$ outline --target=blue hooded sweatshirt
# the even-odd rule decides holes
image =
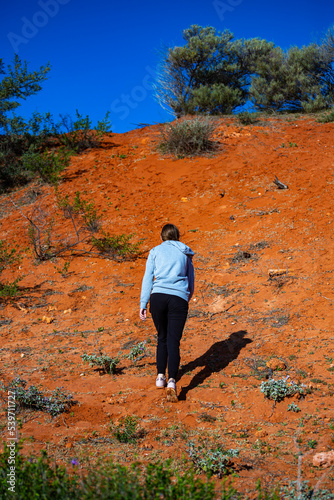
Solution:
[[[140,309],[146,309],[151,293],[161,293],[173,295],[180,297],[189,302],[194,292],[194,269],[192,259],[194,252],[186,245],[179,241],[171,240],[167,240],[150,250],[146,264],[146,268],[142,283],[140,305]]]

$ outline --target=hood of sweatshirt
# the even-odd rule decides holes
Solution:
[[[183,243],[184,242],[179,241],[171,240],[167,240],[163,242],[162,245],[170,245],[174,246],[179,250],[186,255],[191,258],[194,256],[194,252],[191,250],[192,249]]]

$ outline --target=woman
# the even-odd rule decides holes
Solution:
[[[176,379],[180,362],[180,342],[188,312],[188,304],[194,292],[194,270],[192,260],[194,253],[191,249],[179,240],[179,230],[174,224],[167,224],[162,228],[161,235],[162,243],[151,250],[147,259],[146,268],[142,283],[140,303],[140,318],[145,321],[147,314],[147,305],[150,298],[150,311],[158,336],[156,359],[157,365],[157,372],[156,387],[161,388],[167,387],[167,401],[177,402]],[[168,363],[168,384],[165,374]]]

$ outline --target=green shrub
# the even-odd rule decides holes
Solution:
[[[4,240],[0,240],[0,275],[6,268],[11,266],[16,265],[21,261],[22,257],[18,250],[17,246],[10,245]],[[12,282],[0,283],[0,297],[4,298],[7,297],[14,297],[19,293],[18,284],[22,278],[18,277]]]
[[[210,475],[214,474],[220,477],[228,473],[232,470],[232,464],[230,458],[238,456],[239,452],[237,449],[232,449],[226,450],[220,445],[214,448],[207,448],[204,444],[197,446],[192,442],[188,442],[188,454],[195,466],[196,472],[204,472]]]
[[[0,456],[0,496],[2,500],[48,499],[59,500],[139,500],[158,499],[163,495],[164,500],[212,500],[216,498],[213,482],[195,478],[193,472],[186,472],[181,475],[170,467],[170,462],[149,464],[142,467],[138,464],[128,467],[116,464],[111,461],[102,460],[96,465],[90,468],[87,474],[78,476],[75,469],[79,464],[76,458],[70,460],[74,470],[68,473],[65,467],[55,464],[48,456],[46,451],[42,450],[40,457],[26,457],[21,454],[19,448],[15,458],[15,484],[14,491],[9,491],[8,472],[8,461],[10,457],[10,450],[6,445]],[[230,487],[220,499],[225,500],[238,498],[232,495],[235,490]]]
[[[158,148],[164,153],[172,154],[179,157],[199,155],[212,152],[217,149],[217,144],[211,139],[212,135],[216,128],[216,123],[213,119],[198,117],[191,119],[184,119],[180,120],[175,123],[170,123],[164,126],[161,130],[161,141]]]
[[[53,416],[66,411],[73,405],[77,402],[73,400],[73,396],[63,391],[62,388],[58,388],[52,391],[49,397],[44,395],[37,387],[32,385],[26,388],[27,382],[19,377],[17,377],[7,386],[1,385],[3,390],[15,392],[15,400],[20,406],[38,410],[51,414]]]
[[[144,342],[140,342],[133,346],[130,352],[126,357],[131,360],[135,362],[138,361],[143,358],[146,354],[147,346],[146,347],[147,342],[145,340]]]
[[[23,279],[19,277],[12,282],[2,283],[0,283],[0,298],[14,297],[19,295],[21,293],[17,284]]]
[[[286,397],[291,396],[296,394],[305,395],[306,393],[306,388],[305,384],[298,384],[291,380],[289,376],[276,380],[273,378],[268,380],[261,383],[260,389],[264,394],[266,398],[273,400],[276,402],[282,401]]]
[[[95,354],[91,355],[85,353],[80,357],[84,360],[82,361],[89,363],[90,366],[97,366],[104,373],[109,373],[111,374],[116,372],[116,367],[119,362],[119,358],[112,358],[107,355],[104,354],[96,355]]]
[[[327,114],[320,117],[317,121],[320,123],[327,123],[334,122],[334,108],[331,112]]]
[[[76,190],[75,197],[71,203],[67,194],[62,198],[58,196],[57,201],[58,205],[63,211],[65,218],[72,218],[73,214],[80,215],[84,223],[86,229],[92,232],[97,232],[101,225],[100,220],[102,216],[98,215],[93,202],[89,202],[80,198],[80,192]]]
[[[258,121],[258,117],[257,113],[251,113],[247,111],[243,112],[238,113],[237,117],[240,123],[244,125],[250,125],[255,123]]]
[[[295,481],[290,481],[287,486],[282,486],[280,490],[280,500],[334,500],[334,493],[326,490],[320,489],[314,491],[308,483],[308,481],[303,481],[299,484]]]
[[[58,136],[61,143],[70,150],[80,153],[86,149],[99,146],[102,137],[105,133],[110,132],[111,123],[110,123],[108,118],[110,113],[108,111],[103,120],[99,121],[95,130],[92,129],[92,123],[88,115],[84,116],[76,110],[76,120],[74,120],[68,115],[61,115],[61,122],[60,126],[66,131]]]
[[[58,180],[60,172],[68,165],[70,156],[91,147],[96,147],[100,145],[103,135],[110,131],[109,112],[105,118],[97,124],[95,130],[91,129],[91,122],[88,117],[84,117],[77,112],[77,120],[73,121],[70,116],[61,117],[61,121],[56,123],[50,113],[42,114],[35,112],[30,119],[26,121],[20,116],[15,116],[9,120],[6,126],[5,134],[0,135],[0,193],[17,186],[25,184],[31,180],[34,174],[38,173],[44,181],[53,184]]]
[[[57,185],[60,179],[60,173],[69,165],[71,153],[64,148],[61,148],[57,151],[51,150],[53,151],[36,152],[33,147],[27,151],[22,157],[23,167],[29,171],[39,174],[43,181],[47,183]]]
[[[132,443],[144,436],[144,430],[139,428],[138,423],[139,417],[127,415],[126,417],[122,418],[120,422],[116,428],[114,434],[117,440],[122,443]]]
[[[92,236],[91,241],[93,247],[97,248],[99,252],[108,256],[116,260],[130,260],[137,257],[139,254],[140,243],[130,243],[130,240],[133,236],[133,234],[127,235],[124,234],[111,236],[108,232],[102,231],[102,237],[96,237]]]
[[[288,405],[287,410],[287,411],[291,411],[296,412],[296,413],[301,411],[299,407],[294,403],[292,403]]]

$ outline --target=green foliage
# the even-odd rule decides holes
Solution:
[[[100,253],[112,258],[116,260],[130,260],[136,258],[139,254],[140,242],[136,243],[130,243],[131,238],[135,235],[132,234],[128,235],[123,234],[119,235],[110,235],[108,232],[102,231],[102,237],[98,237],[92,236],[91,241],[92,246],[98,249]]]
[[[264,394],[266,398],[273,400],[276,402],[282,401],[286,397],[288,397],[296,394],[305,395],[306,393],[306,388],[305,384],[298,384],[291,380],[289,376],[287,376],[280,379],[275,380],[274,378],[268,380],[261,383],[260,389]]]
[[[309,486],[308,481],[302,481],[299,483],[294,481],[289,483],[287,486],[281,487],[280,492],[280,500],[334,500],[334,493],[327,490],[319,489],[315,491]]]
[[[159,74],[156,85],[156,97],[162,106],[171,109],[175,115],[179,117],[186,114],[202,113],[214,115],[230,113],[245,103],[248,97],[248,84],[255,62],[263,53],[267,53],[272,44],[260,39],[240,40],[234,40],[233,34],[229,31],[219,32],[213,27],[204,27],[194,25],[182,32],[186,44],[181,47],[169,48],[163,56]]]
[[[100,222],[101,216],[97,214],[94,204],[94,202],[90,202],[81,199],[81,195],[79,191],[76,191],[75,196],[72,202],[69,200],[69,196],[65,195],[62,199],[59,195],[57,201],[59,208],[61,208],[66,218],[73,218],[73,215],[80,215],[84,223],[85,228],[91,232],[97,232],[99,229],[101,224]]]
[[[184,46],[167,49],[163,55],[156,86],[156,98],[162,106],[170,109],[178,117],[188,114],[208,114],[213,115],[230,113],[250,100],[256,109],[263,111],[277,112],[286,111],[315,112],[333,105],[334,85],[334,29],[330,30],[320,44],[311,44],[303,48],[292,47],[285,52],[273,43],[256,38],[250,39],[235,39],[231,31],[218,32],[215,28],[193,25],[183,32]]]
[[[1,383],[2,390],[15,392],[15,400],[20,406],[38,410],[51,414],[53,416],[66,411],[70,407],[77,402],[73,400],[73,396],[63,391],[62,388],[58,388],[52,391],[49,397],[44,395],[37,387],[32,385],[26,388],[27,382],[19,377],[17,377],[7,386]]]
[[[54,266],[55,270],[64,278],[66,278],[68,276],[68,272],[70,265],[71,262],[69,261],[65,261],[62,268],[58,268],[57,266]]]
[[[237,115],[239,122],[243,125],[250,125],[255,123],[258,121],[258,117],[256,113],[252,113],[245,111],[246,112],[241,112]]]
[[[104,134],[110,131],[109,111],[104,119],[98,122],[94,131],[88,116],[84,117],[77,110],[74,121],[69,115],[60,116],[60,121],[56,122],[50,113],[33,113],[30,119],[26,120],[22,117],[15,114],[15,110],[19,107],[22,101],[42,90],[41,83],[45,80],[50,69],[50,65],[42,66],[38,71],[28,72],[27,63],[21,61],[16,54],[13,66],[8,66],[7,71],[1,58],[0,61],[0,76],[4,75],[0,83],[0,193],[30,181],[35,173],[40,175],[44,181],[54,184],[59,181],[59,174],[68,165],[70,156],[90,147],[95,147],[99,145]],[[53,151],[57,147],[58,151]]]
[[[116,372],[116,368],[119,361],[119,357],[113,358],[109,356],[102,353],[99,355],[94,355],[96,354],[90,355],[84,353],[81,357],[83,361],[89,363],[90,366],[97,366],[103,373],[107,373],[112,374]]]
[[[88,115],[84,116],[76,109],[76,120],[74,120],[68,115],[61,115],[60,127],[66,131],[59,135],[59,141],[68,149],[77,153],[79,153],[86,149],[99,146],[102,137],[105,133],[110,132],[111,123],[108,118],[110,113],[107,112],[104,119],[98,122],[95,130],[93,130],[91,121]]]
[[[21,293],[19,289],[18,284],[22,279],[20,276],[13,281],[14,282],[0,283],[0,298],[15,297],[19,295]]]
[[[63,147],[56,151],[55,150],[40,152],[36,152],[34,146],[27,151],[27,152],[22,155],[22,164],[25,169],[34,173],[38,173],[44,182],[55,185],[59,184],[60,174],[69,164],[70,160],[70,152]]]
[[[147,341],[137,343],[135,346],[133,346],[130,352],[126,357],[131,360],[135,362],[138,361],[143,358],[146,354],[147,346],[146,347]]]
[[[144,430],[139,428],[138,423],[139,418],[135,416],[127,415],[126,417],[122,418],[120,422],[116,428],[114,434],[117,440],[122,443],[132,443],[144,436]]]
[[[320,123],[329,123],[334,122],[334,109],[329,113],[320,117],[317,121]]]
[[[138,464],[128,467],[116,464],[111,461],[102,460],[84,475],[74,473],[79,461],[75,459],[71,461],[74,471],[69,473],[64,466],[57,465],[48,456],[44,449],[38,458],[33,456],[27,457],[20,453],[18,448],[15,459],[15,492],[8,491],[8,460],[10,460],[10,451],[6,444],[0,456],[0,496],[2,500],[44,499],[63,500],[103,500],[107,499],[120,500],[144,500],[161,498],[162,493],[164,500],[212,500],[216,498],[213,482],[195,478],[192,472],[186,472],[181,475],[170,467],[170,462],[149,464],[142,467]],[[237,499],[233,495],[235,490],[231,487],[225,488],[221,500]]]
[[[0,274],[2,273],[4,269],[20,262],[22,257],[20,253],[18,253],[18,251],[17,247],[11,246],[8,242],[4,240],[0,240]]]
[[[0,82],[0,130],[3,129],[6,131],[11,119],[8,117],[8,113],[12,111],[21,105],[20,101],[24,100],[40,91],[41,89],[40,83],[47,79],[47,75],[51,68],[49,64],[45,66],[41,66],[39,70],[32,72],[28,71],[27,62],[20,59],[17,54],[16,54],[12,65],[7,67],[7,72],[2,59],[0,59],[0,75],[5,75]]]
[[[220,445],[214,448],[207,448],[204,444],[197,446],[192,442],[188,442],[188,454],[195,466],[195,470],[198,472],[204,472],[210,475],[214,474],[220,477],[230,472],[232,468],[232,463],[230,459],[238,456],[239,452],[237,449],[232,449],[226,450]]]
[[[332,101],[332,95],[326,92],[321,83],[322,77],[326,72],[331,71],[331,62],[322,57],[322,51],[321,46],[314,44],[302,48],[292,47],[285,53],[280,47],[274,47],[266,56],[261,59],[256,67],[256,73],[252,78],[249,92],[249,96],[256,109],[264,111],[273,111],[314,112],[328,107]]]
[[[170,123],[164,126],[161,130],[161,140],[159,147],[162,152],[172,154],[179,157],[199,155],[212,152],[217,148],[216,143],[212,141],[212,135],[216,128],[216,124],[214,120],[207,118],[194,118],[187,120],[183,119],[174,123]]]
[[[287,411],[299,412],[301,411],[299,407],[294,402],[290,404],[289,404],[287,408]]]
[[[0,276],[5,269],[14,265],[18,265],[22,258],[22,254],[18,251],[18,247],[9,244],[4,240],[0,240]],[[18,283],[22,278],[18,277],[12,282],[0,283],[0,298],[13,297],[19,294]]]

